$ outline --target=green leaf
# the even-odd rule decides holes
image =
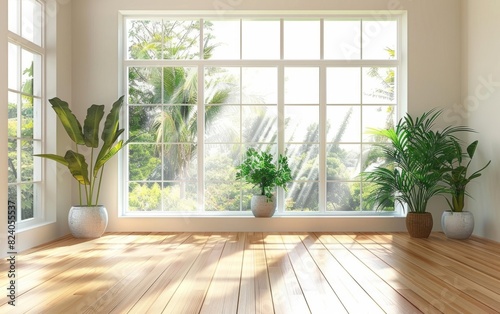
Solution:
[[[114,144],[119,136],[123,131],[119,129],[119,125],[120,111],[124,100],[124,96],[121,96],[112,106],[112,108],[106,117],[104,126],[101,137],[103,144],[96,160],[96,162],[104,157],[103,156],[107,154],[109,150]]]
[[[97,176],[98,172],[102,166],[122,148],[127,144],[123,145],[123,141],[119,141],[115,146],[108,150],[109,151],[97,160],[94,168],[93,175],[95,177]]]
[[[35,156],[45,158],[52,160],[53,160],[66,166],[68,166],[68,163],[64,157],[62,156],[57,155],[53,154],[37,154],[33,156]]]
[[[476,141],[472,142],[467,148],[467,152],[469,156],[469,158],[471,158],[472,159],[475,153],[476,147],[477,149],[478,141],[477,139]]]
[[[68,150],[64,157],[68,164],[68,168],[73,176],[80,184],[85,185],[90,185],[90,182],[88,174],[88,165],[85,160],[85,156],[79,153],[77,153],[71,150]]]
[[[99,135],[100,123],[104,115],[104,105],[93,105],[87,109],[87,115],[84,121],[84,125],[83,129],[85,142],[87,147],[97,148],[99,145]]]
[[[68,103],[56,97],[48,100],[51,103],[52,107],[72,141],[79,145],[84,145],[85,142],[82,130],[82,126],[70,109]]]

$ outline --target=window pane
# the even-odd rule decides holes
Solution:
[[[361,42],[361,23],[359,20],[351,21],[324,21],[324,59],[349,60],[359,60],[361,57],[360,40]]]
[[[21,141],[21,161],[20,165],[21,169],[21,178],[22,182],[33,181],[33,142],[31,141]]]
[[[320,21],[284,21],[284,59],[319,59],[320,57]]]
[[[278,124],[277,126],[278,117],[277,106],[242,106],[242,119],[243,123],[242,128],[243,136],[242,141],[248,143],[276,143],[278,134]]]
[[[161,68],[131,67],[128,70],[128,84],[129,104],[160,104],[162,99],[162,77]]]
[[[245,198],[243,210],[250,210],[250,200],[252,196],[252,192],[246,193],[241,193],[240,188],[240,184],[236,183],[233,181],[224,181],[215,183],[207,182],[205,185],[205,211],[241,211],[241,197]]]
[[[156,117],[154,128],[152,129],[156,131],[157,137],[162,143],[193,143],[197,141],[197,106],[174,106],[164,106],[161,116]]]
[[[34,114],[33,97],[23,96],[22,99],[21,115],[22,113],[21,122],[21,137],[26,138],[33,138],[34,132]]]
[[[20,61],[19,59],[20,47],[9,42],[8,47],[8,88],[17,91],[21,91],[20,80]]]
[[[153,144],[128,144],[129,154],[129,167],[128,171],[129,175],[129,180],[139,181],[148,180],[161,180],[161,158],[159,157],[161,152],[159,145]]]
[[[22,16],[21,21],[22,26],[21,33],[22,37],[38,45],[41,45],[42,35],[42,21],[43,17],[42,8],[41,4],[36,1],[32,0],[22,0],[21,3]]]
[[[289,187],[285,197],[285,210],[288,211],[303,211],[301,212],[318,211],[319,209],[319,190],[317,182],[292,182]]]
[[[327,142],[361,142],[361,110],[360,106],[327,106],[326,129],[327,127]]]
[[[29,95],[34,95],[34,66],[35,58],[33,54],[23,49],[22,52],[22,80],[21,82],[22,92]]]
[[[319,106],[285,106],[285,142],[319,142]]]
[[[163,20],[163,59],[182,59],[186,60],[193,59],[199,59],[200,53],[200,20],[189,20],[185,21],[177,20]]]
[[[200,20],[170,20],[150,19],[129,19],[127,22],[127,47],[129,59],[182,59],[186,60],[195,59],[199,59],[200,51]]]
[[[163,180],[196,180],[197,176],[197,167],[198,165],[196,155],[196,144],[192,143],[186,143],[182,144],[165,144],[163,148]]]
[[[396,56],[397,40],[397,21],[362,21],[363,47],[363,59],[376,59],[385,60],[392,59]]]
[[[39,98],[34,98],[33,101],[32,115],[32,120],[31,125],[28,124],[27,128],[31,128],[33,131],[33,139],[38,140],[42,140],[42,122],[41,124],[42,118],[42,100]]]
[[[18,141],[14,139],[9,139],[8,142],[8,182],[10,183],[14,183],[18,182],[18,170],[17,147]]]
[[[161,211],[162,191],[160,183],[138,183],[132,182],[129,186],[128,211]]]
[[[129,19],[126,21],[127,37],[127,55],[128,59],[162,59],[163,27],[161,19]]]
[[[157,106],[129,106],[129,137],[134,137],[133,140],[135,142],[156,142],[158,138],[158,133],[161,129],[160,124],[162,116],[162,111],[161,107]]]
[[[327,146],[327,180],[344,180],[355,179],[360,173],[360,144],[332,144]]]
[[[360,211],[360,199],[359,182],[327,182],[327,211]]]
[[[21,220],[23,220],[30,219],[34,217],[35,196],[34,189],[34,185],[32,184],[24,184],[20,186],[21,190]]]
[[[285,104],[319,104],[319,68],[295,68],[287,67],[285,70],[285,76],[284,80],[285,84],[285,96],[284,94]]]
[[[341,67],[336,68],[327,68],[327,104],[360,104],[361,98],[361,68],[355,67]]]
[[[239,211],[240,207],[242,183],[235,181],[236,173],[235,167],[239,164],[241,153],[241,145],[214,145],[205,145],[206,152],[205,159],[205,210],[212,211]],[[249,193],[250,197],[253,193]]]
[[[207,143],[238,142],[240,141],[240,114],[241,106],[225,106],[215,105],[213,106],[206,106],[205,120],[206,124],[205,131]]]
[[[300,181],[310,181],[319,179],[318,171],[319,167],[319,144],[288,144],[286,147],[286,155],[289,159],[289,165],[292,171],[292,179]]]
[[[242,68],[242,102],[245,104],[277,104],[278,87],[277,78],[277,68],[253,67],[255,68]]]
[[[8,0],[8,30],[18,35],[20,35],[19,24],[19,13],[21,0]]]
[[[280,20],[273,21],[259,20],[242,20],[242,57],[247,60],[256,59],[280,59]]]
[[[396,72],[396,68],[390,67],[374,67],[370,68],[363,68],[363,94],[362,98],[363,104],[396,104],[397,96],[395,92]]]
[[[240,104],[240,68],[236,67],[207,67],[205,70],[205,89],[204,93],[205,99],[205,104]]]
[[[163,186],[162,196],[163,206],[163,211],[196,211],[197,207],[197,184],[192,182],[181,182],[177,183],[164,183]]]
[[[366,142],[373,140],[373,137],[365,131],[371,128],[387,128],[392,127],[395,125],[397,117],[396,114],[395,107],[391,106],[364,106],[362,110],[363,117],[363,131],[364,129],[363,137],[363,141]]]
[[[18,136],[18,105],[20,108],[20,96],[21,95],[10,92],[8,94],[8,137],[13,138],[14,138]]]
[[[197,83],[197,69],[188,67],[166,67],[162,69],[163,78],[162,76],[163,102],[165,104],[197,104],[197,93],[196,89]]]
[[[240,59],[240,20],[228,21],[214,21],[205,21],[204,26],[204,59]]]

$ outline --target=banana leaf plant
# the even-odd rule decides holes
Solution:
[[[468,176],[467,174],[469,167],[479,142],[476,140],[466,147],[466,154],[463,150],[462,147],[458,141],[453,141],[453,148],[450,152],[450,156],[447,161],[448,170],[443,177],[443,181],[447,187],[448,191],[451,196],[451,201],[448,197],[446,200],[452,212],[462,212],[464,207],[465,195],[469,196],[466,190],[467,184],[472,180],[481,176],[481,172],[492,162],[490,161],[484,166],[470,175]],[[463,163],[467,161],[464,165]]]
[[[53,154],[39,154],[35,156],[46,158],[57,162],[66,166],[79,184],[79,189],[80,205],[93,206],[98,205],[101,186],[105,164],[128,143],[131,139],[125,142],[118,137],[125,131],[119,127],[120,112],[125,96],[121,96],[113,105],[105,120],[102,134],[100,131],[100,125],[104,115],[104,105],[98,105],[94,104],[88,108],[86,117],[84,121],[83,126],[69,108],[68,103],[56,97],[49,100],[54,110],[68,135],[75,145],[75,149],[67,151],[64,156]],[[82,196],[82,189],[84,193],[84,199]],[[84,149],[86,154],[82,154]]]

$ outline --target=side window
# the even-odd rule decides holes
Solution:
[[[8,199],[17,205],[17,222],[23,222],[31,220],[37,217],[41,200],[41,161],[32,155],[40,152],[42,141],[42,130],[41,126],[43,95],[44,97],[44,71],[43,18],[44,6],[42,2],[33,0],[26,0],[20,1],[8,0],[8,28],[9,32],[8,55],[8,153]]]

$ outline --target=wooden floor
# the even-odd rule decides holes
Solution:
[[[500,244],[476,238],[463,241],[449,240],[440,233],[433,233],[429,239],[412,239],[405,233],[376,234],[352,233],[345,234],[315,233],[274,234],[260,233],[174,233],[131,234],[113,233],[94,240],[81,240],[67,237],[18,255],[16,260],[17,290],[16,308],[8,305],[6,295],[8,291],[6,259],[2,260],[0,278],[2,302],[0,306],[0,313],[261,313],[448,313],[496,313],[500,308]]]

